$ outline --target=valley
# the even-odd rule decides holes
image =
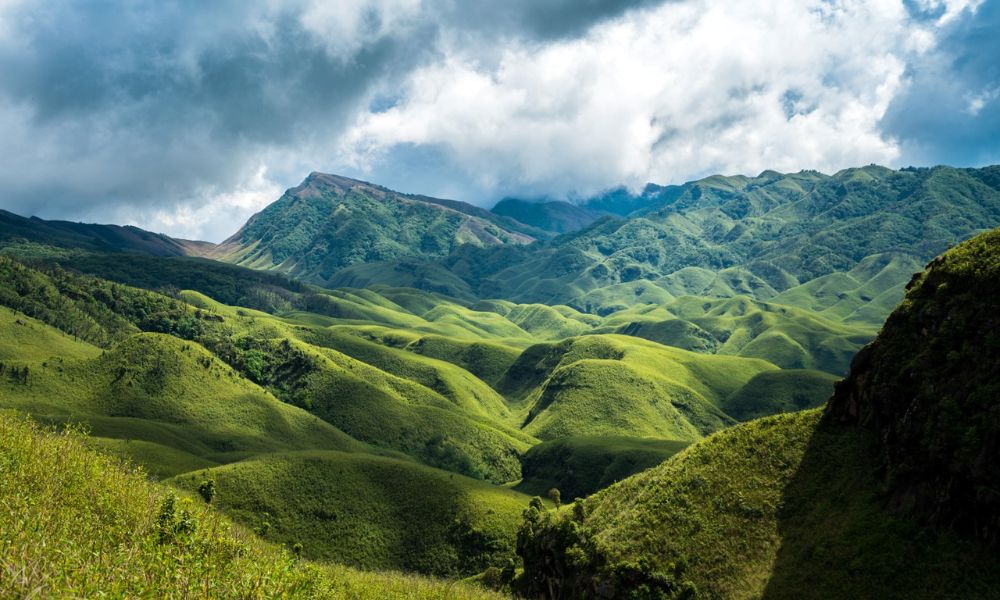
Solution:
[[[128,227],[52,222],[0,212],[0,425],[8,442],[0,453],[5,501],[19,521],[3,518],[4,567],[44,558],[25,539],[31,507],[62,485],[45,534],[112,556],[130,544],[129,560],[162,565],[144,583],[108,566],[80,589],[59,574],[0,579],[0,594],[20,595],[41,584],[52,596],[156,589],[174,568],[215,594],[226,584],[248,596],[383,597],[409,585],[416,597],[440,597],[444,579],[459,580],[448,597],[577,597],[646,589],[668,598],[801,597],[802,589],[872,598],[905,588],[907,597],[986,597],[996,586],[993,519],[925,532],[927,501],[887,500],[880,474],[886,455],[871,427],[893,428],[905,402],[878,404],[922,389],[924,408],[935,405],[934,384],[891,384],[926,341],[945,366],[920,353],[921,369],[940,381],[973,381],[926,421],[954,426],[926,451],[936,474],[975,459],[988,464],[995,426],[988,400],[994,397],[992,302],[966,290],[996,285],[997,233],[982,233],[1000,225],[1000,168],[899,170],[871,166],[833,174],[765,172],[756,177],[711,177],[680,186],[648,186],[638,195],[621,190],[561,207],[507,199],[496,213],[464,203],[408,194],[343,177],[313,173],[220,244],[180,240]],[[976,465],[948,483],[984,500],[948,514],[993,514],[993,470]],[[923,326],[935,340],[900,339],[900,324],[913,309],[934,320],[936,303],[954,319]],[[905,459],[924,445],[925,430],[897,433],[906,447],[898,473],[920,473]],[[91,541],[65,528],[59,510],[107,531]],[[253,558],[257,588],[226,562],[227,553]],[[97,492],[121,512],[105,514],[84,500]],[[82,569],[83,553],[41,571]],[[63,469],[65,480],[33,485],[38,473]],[[873,363],[885,376],[867,375],[863,358],[890,347]],[[197,568],[183,565],[184,551],[200,556]],[[927,479],[902,494],[925,494]]]

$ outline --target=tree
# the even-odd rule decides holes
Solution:
[[[215,494],[216,490],[214,479],[209,479],[201,482],[197,489],[198,492],[207,504],[211,504]]]
[[[556,488],[552,488],[547,492],[548,497],[554,504],[557,509],[561,506],[561,495],[560,491]]]

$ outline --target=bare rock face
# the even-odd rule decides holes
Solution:
[[[839,383],[826,411],[840,422],[859,424],[877,433],[883,447],[886,484],[892,506],[942,529],[948,529],[995,544],[1000,543],[1000,228],[961,244],[930,263],[924,272],[915,276],[908,286],[905,300],[888,319],[877,339],[855,356],[848,378]]]

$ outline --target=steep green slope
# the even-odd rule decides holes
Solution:
[[[501,566],[513,555],[514,534],[529,497],[513,491],[402,460],[336,452],[304,452],[270,455],[175,478],[174,483],[194,492],[202,480],[213,479],[217,492],[214,502],[235,519],[255,528],[265,521],[270,525],[265,538],[286,544],[302,543],[304,557],[375,569],[400,569],[444,576],[470,576],[492,565]]]
[[[0,597],[87,597],[324,598],[445,598],[463,599],[500,597],[453,582],[443,582],[389,573],[362,573],[348,568],[315,565],[293,558],[290,553],[264,542],[197,501],[179,499],[162,486],[149,483],[141,473],[88,449],[79,435],[43,432],[26,420],[0,410],[0,506]]]
[[[209,252],[208,256],[255,268],[279,270],[310,282],[325,283],[339,270],[355,263],[383,261],[406,257],[438,257],[446,255],[461,244],[480,246],[527,243],[533,240],[530,236],[505,229],[483,216],[475,216],[417,196],[400,194],[378,186],[337,176],[313,173],[300,186],[288,190],[284,196],[255,216],[234,236]]]
[[[858,424],[878,436],[885,459],[885,478],[892,507],[938,528],[955,530],[996,545],[1000,536],[1000,406],[1000,230],[994,230],[962,244],[931,262],[927,270],[910,282],[905,300],[887,321],[876,341],[856,356],[847,379],[838,386],[829,410],[841,421]]]
[[[681,441],[615,436],[583,436],[558,439],[538,444],[529,449],[522,458],[523,481],[518,484],[517,490],[544,497],[552,488],[559,489],[562,502],[570,502],[577,498],[587,496],[641,471],[655,466],[687,447],[690,443]]]
[[[641,585],[671,597],[695,590],[710,598],[827,598],[831,597],[1000,598],[996,548],[1000,519],[997,500],[998,362],[995,324],[1000,277],[1000,229],[972,239],[935,260],[911,283],[905,300],[890,317],[875,342],[862,351],[826,408],[758,420],[715,434],[656,467],[600,492],[557,517],[533,508],[522,527],[519,550],[527,565],[521,584],[531,593],[583,596],[602,590],[603,597],[624,597]]]
[[[546,581],[563,586],[563,593],[576,598],[600,582],[618,599],[640,584],[666,591],[695,588],[705,598],[942,598],[994,598],[1000,578],[993,552],[949,534],[932,534],[887,510],[877,473],[879,453],[874,440],[859,428],[844,428],[822,420],[818,410],[756,421],[717,434],[658,466],[597,494],[560,520],[576,523],[572,530],[552,524],[542,515],[543,522],[535,527],[534,543],[548,542],[549,551],[530,543],[522,553],[532,557],[527,573],[531,589]],[[573,560],[562,576],[555,575],[555,568]],[[574,546],[583,549],[583,558],[565,552]],[[549,556],[549,567],[541,567],[540,556]]]

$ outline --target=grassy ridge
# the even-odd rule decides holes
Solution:
[[[335,428],[300,409],[287,405],[243,378],[198,345],[161,334],[137,334],[105,352],[82,343],[69,341],[64,335],[29,317],[3,312],[0,317],[0,355],[18,353],[20,360],[6,362],[8,368],[28,368],[29,374],[24,382],[0,376],[0,406],[24,410],[43,420],[55,422],[69,420],[87,424],[95,436],[144,442],[166,450],[152,453],[153,447],[141,444],[118,446],[122,451],[136,451],[135,459],[161,454],[160,460],[147,462],[160,476],[174,472],[191,462],[192,455],[210,463],[230,462],[254,453],[313,448],[360,450],[367,448]],[[19,353],[26,330],[35,342],[33,352]]]
[[[897,517],[886,508],[877,471],[880,456],[874,440],[860,428],[845,428],[823,421],[819,410],[753,421],[715,435],[691,447],[658,466],[630,478],[583,501],[580,509],[552,520],[556,523],[574,520],[574,543],[590,544],[592,556],[605,556],[598,565],[641,565],[642,576],[663,586],[692,586],[705,598],[829,598],[833,597],[996,598],[1000,574],[995,568],[995,553],[947,534],[930,534],[912,521]],[[530,575],[558,586],[573,586],[573,573],[558,576],[535,562]],[[566,559],[558,543],[542,553],[556,563]],[[562,530],[543,524],[535,529],[539,541]],[[597,576],[613,582],[613,576],[599,566],[584,577]]]
[[[146,481],[141,471],[126,467],[116,460],[90,450],[78,435],[45,432],[21,418],[0,410],[0,506],[0,597],[109,597],[308,598],[452,598],[456,600],[500,597],[451,582],[441,582],[405,575],[363,573],[342,567],[322,567],[292,558],[291,554],[259,539],[198,502],[180,498],[169,504],[166,498],[173,495],[163,487]]]
[[[746,296],[735,296],[723,299],[691,296],[683,296],[661,306],[639,306],[612,314],[604,319],[602,328],[613,328],[618,332],[698,352],[761,358],[787,369],[814,369],[836,374],[845,373],[853,354],[874,337],[875,331],[873,327],[832,320],[811,311],[791,306],[758,301]]]
[[[301,542],[304,556],[372,569],[395,568],[444,576],[470,576],[492,565],[501,566],[512,556],[516,526],[529,498],[510,490],[399,459],[347,453],[314,451],[285,454],[275,454],[177,477],[173,482],[193,492],[203,479],[214,479],[217,491],[214,502],[239,521],[255,528],[268,521],[267,539],[290,545]]]

